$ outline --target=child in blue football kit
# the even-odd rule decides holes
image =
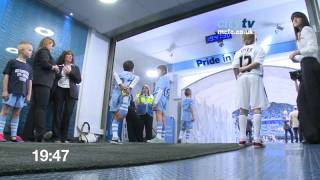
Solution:
[[[19,118],[21,110],[25,105],[25,103],[30,102],[32,87],[32,67],[25,61],[32,56],[33,49],[31,44],[27,42],[21,42],[18,46],[18,57],[15,59],[8,61],[8,62],[3,72],[3,90],[2,94],[3,104],[0,116],[0,142],[4,142],[7,141],[4,136],[3,132],[5,127],[6,119],[11,108],[12,110],[11,129],[11,133],[10,140],[14,142],[23,142],[22,138],[17,135],[17,131],[19,122]]]
[[[123,69],[124,71],[118,74],[116,73],[113,74],[115,81],[113,85],[111,98],[110,105],[110,110],[113,114],[112,131],[112,140],[111,142],[117,143],[119,142],[118,129],[119,125],[119,121],[122,121],[126,116],[128,112],[128,108],[130,104],[131,91],[139,81],[139,77],[133,74],[134,67],[134,63],[129,60],[123,63]]]
[[[167,104],[169,100],[170,88],[170,81],[167,75],[167,69],[166,65],[161,65],[157,67],[158,73],[160,76],[156,83],[153,95],[154,96],[153,109],[155,112],[157,122],[157,126],[156,130],[157,134],[155,138],[148,141],[146,142],[155,143],[164,143],[165,129],[165,124],[164,124],[166,108],[167,108]]]
[[[193,127],[193,123],[195,119],[194,116],[193,104],[193,100],[191,97],[191,93],[192,95],[191,89],[187,88],[184,93],[186,97],[182,102],[182,116],[181,120],[182,124],[179,139],[181,141],[187,143],[189,142],[190,135],[190,131],[191,131]]]

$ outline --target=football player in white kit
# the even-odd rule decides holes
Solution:
[[[246,145],[246,132],[247,118],[250,108],[253,110],[254,138],[253,144],[255,148],[261,148],[265,146],[260,138],[261,120],[261,110],[265,108],[269,105],[263,82],[263,64],[265,53],[262,48],[255,44],[256,39],[255,34],[243,34],[242,38],[244,45],[241,49],[237,51],[234,57],[233,64],[232,64],[237,82],[237,91],[238,105],[240,109],[239,121],[240,131],[240,138],[239,145]]]

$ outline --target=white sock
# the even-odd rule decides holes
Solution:
[[[156,138],[161,139],[162,139],[163,129],[162,131],[163,125],[161,121],[158,121],[157,123],[157,127],[156,131],[157,133]]]
[[[247,116],[243,115],[239,115],[239,119],[240,135],[240,141],[246,141],[246,132],[247,120]]]
[[[166,133],[165,127],[163,125],[162,134],[162,139],[165,139]]]
[[[184,131],[182,130],[180,130],[179,137],[179,139],[182,139],[184,135],[183,136]]]
[[[260,137],[261,121],[261,114],[255,114],[253,115],[254,127],[254,141],[260,141]]]
[[[112,134],[113,138],[111,139],[119,139],[118,134],[118,121],[117,120],[113,120],[112,125]]]

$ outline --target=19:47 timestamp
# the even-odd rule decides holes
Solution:
[[[69,150],[57,150],[53,152],[49,152],[48,150],[44,149],[40,150],[36,150],[31,153],[35,156],[34,157],[35,162],[39,162],[39,159],[42,162],[50,162],[54,161],[59,162],[65,162],[67,159],[68,153],[69,155]]]

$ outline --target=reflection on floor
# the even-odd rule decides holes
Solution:
[[[250,147],[237,151],[213,155],[193,159],[159,164],[121,168],[115,168],[102,170],[80,171],[57,173],[38,174],[21,176],[3,177],[5,179],[60,179],[88,179],[92,180],[99,179],[143,179],[152,180],[163,179],[168,180],[179,179],[183,180],[190,179],[195,179],[200,180],[209,179],[230,180],[234,179],[245,180],[249,179],[256,180],[270,180],[276,179],[301,180],[299,179],[313,180],[320,179],[320,145],[284,144],[268,144],[265,149],[254,149]]]

